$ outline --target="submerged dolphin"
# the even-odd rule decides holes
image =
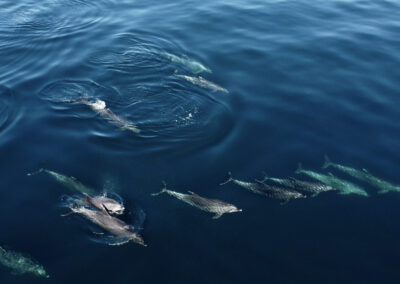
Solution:
[[[161,54],[164,55],[162,56],[174,63],[180,64],[189,68],[193,74],[198,74],[203,72],[212,73],[211,69],[205,66],[201,63],[197,61],[190,59],[186,57],[180,57],[170,53],[165,52],[165,53]]]
[[[336,189],[340,191],[340,194],[346,195],[349,194],[356,194],[367,197],[369,195],[368,194],[365,190],[358,186],[350,182],[340,179],[329,173],[329,175],[326,175],[308,170],[303,169],[301,163],[299,163],[298,168],[295,172],[297,174],[303,173],[314,179],[319,181]]]
[[[338,164],[332,163],[329,159],[325,154],[325,162],[323,166],[324,169],[330,167],[336,168],[337,169],[348,174],[353,177],[366,182],[372,186],[380,190],[377,192],[380,194],[386,193],[390,191],[400,192],[400,185],[396,185],[388,182],[379,178],[374,176],[365,169],[359,170],[349,167]]]
[[[265,176],[263,180],[264,181],[268,180],[281,185],[302,191],[306,192],[310,192],[312,197],[313,197],[319,194],[319,193],[334,190],[336,189],[331,186],[322,183],[314,182],[302,181],[291,177],[289,178],[283,179]]]
[[[11,269],[13,274],[21,274],[30,273],[40,277],[48,278],[50,277],[45,270],[43,266],[39,264],[34,260],[24,256],[20,253],[8,250],[8,251],[1,247],[0,248],[0,263],[5,266]]]
[[[95,210],[89,209],[83,206],[70,205],[69,208],[71,209],[72,213],[76,213],[81,215],[104,230],[114,235],[113,242],[109,245],[121,245],[130,241],[137,243],[144,246],[147,246],[144,241],[141,235],[137,232],[133,226],[127,224],[123,221],[119,219],[108,214],[106,210]]]
[[[191,83],[198,86],[203,88],[212,90],[213,92],[218,91],[228,93],[230,92],[226,89],[212,82],[207,80],[200,76],[196,77],[195,77],[184,75],[177,74],[175,71],[174,75],[177,77],[182,78]]]
[[[201,210],[208,212],[215,213],[213,219],[220,218],[223,214],[228,213],[241,212],[242,210],[231,204],[218,200],[214,199],[210,199],[202,197],[191,191],[188,191],[189,194],[180,193],[167,189],[165,183],[163,188],[160,192],[151,194],[154,196],[164,193],[166,193],[192,206],[196,207]]]
[[[51,176],[56,180],[65,186],[69,189],[75,191],[77,191],[84,194],[95,194],[94,190],[84,185],[75,178],[76,177],[70,176],[66,176],[56,172],[46,169],[42,168],[37,171],[33,173],[29,173],[26,175],[31,176],[41,172],[45,172]]]
[[[123,214],[125,209],[124,205],[120,203],[115,200],[104,195],[97,196],[93,196],[93,197],[87,194],[84,194],[87,202],[98,209],[106,211],[111,214],[119,215]]]
[[[303,194],[291,189],[267,185],[260,181],[250,182],[241,181],[233,178],[230,171],[228,180],[220,184],[221,185],[228,184],[226,183],[232,182],[238,185],[243,188],[244,188],[253,193],[276,199],[281,200],[285,203],[292,199],[303,198],[307,197]]]
[[[134,123],[113,113],[109,108],[106,108],[106,104],[104,101],[97,99],[93,102],[88,100],[88,96],[86,93],[84,96],[75,101],[75,102],[79,102],[84,104],[88,106],[102,117],[108,119],[108,121],[118,127],[122,130],[127,130],[131,131],[135,133],[140,133],[140,129],[138,129]]]

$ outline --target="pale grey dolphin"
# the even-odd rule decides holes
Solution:
[[[72,176],[68,176],[46,169],[42,168],[37,171],[32,173],[29,173],[26,175],[31,176],[41,172],[44,172],[48,174],[52,177],[57,181],[64,185],[66,187],[71,190],[80,192],[80,193],[93,195],[95,192],[94,190],[84,185],[74,177]]]
[[[332,167],[344,172],[353,177],[366,182],[372,186],[380,190],[377,192],[380,194],[386,193],[390,191],[400,192],[400,185],[396,185],[389,182],[381,179],[372,175],[369,171],[365,169],[359,170],[346,166],[334,163],[329,160],[328,156],[325,155],[325,162],[323,166],[324,169],[330,167]]]
[[[241,212],[242,210],[231,204],[218,200],[214,199],[210,199],[202,197],[191,191],[188,191],[189,194],[185,194],[166,189],[166,185],[164,182],[164,186],[160,192],[151,194],[154,196],[164,193],[166,193],[184,202],[201,210],[208,212],[215,213],[212,219],[219,219],[223,214],[228,213]]]
[[[253,193],[276,199],[281,200],[285,203],[292,199],[305,198],[307,197],[303,194],[291,189],[278,187],[274,186],[268,185],[260,181],[255,180],[255,182],[247,182],[239,180],[233,178],[231,172],[228,172],[229,176],[228,180],[220,184],[221,185],[228,184],[226,183],[232,182],[237,185],[248,190]]]
[[[369,195],[368,194],[365,190],[358,186],[348,181],[343,180],[336,177],[330,173],[326,175],[308,170],[303,169],[301,163],[299,163],[298,169],[294,172],[297,174],[303,173],[314,179],[319,181],[334,188],[338,190],[340,194],[346,195],[349,194],[356,194],[367,197]]]
[[[137,243],[144,246],[147,246],[144,241],[142,237],[136,230],[133,226],[127,224],[123,221],[119,219],[108,214],[107,210],[95,210],[89,209],[83,206],[77,206],[73,204],[68,207],[71,209],[72,213],[76,213],[81,215],[104,230],[110,233],[114,236],[114,241],[109,245],[121,245],[130,241]]]
[[[205,66],[201,63],[197,61],[190,59],[189,58],[184,56],[180,57],[170,53],[165,52],[161,54],[163,55],[162,56],[174,63],[175,63],[188,67],[191,71],[192,73],[197,74],[204,72],[211,73],[212,73],[211,69]]]
[[[124,205],[120,203],[115,200],[104,195],[97,196],[93,196],[93,197],[89,195],[84,193],[87,202],[98,209],[102,210],[106,210],[108,213],[117,215],[121,215],[123,214],[125,209]]]
[[[20,253],[10,250],[6,250],[2,247],[0,247],[0,263],[5,266],[11,269],[13,274],[24,274],[29,273],[39,277],[49,278],[50,277],[43,266],[38,263],[34,260],[25,256]]]
[[[93,102],[89,100],[88,99],[88,95],[86,94],[74,102],[79,102],[84,104],[88,106],[102,117],[108,119],[109,123],[113,124],[118,127],[122,130],[127,130],[131,131],[135,133],[140,133],[140,131],[134,123],[113,113],[109,108],[106,108],[106,104],[104,101],[97,99]]]
[[[230,92],[226,89],[212,82],[207,80],[200,76],[196,77],[195,77],[184,75],[177,74],[177,72],[174,73],[175,76],[183,79],[193,84],[203,88],[208,89],[214,92],[217,91],[226,92],[224,93],[228,93]]]
[[[267,181],[271,181],[277,184],[278,184],[304,192],[310,192],[312,197],[316,196],[317,195],[322,192],[331,191],[336,189],[334,188],[325,184],[317,182],[311,182],[299,180],[291,177],[283,179],[279,178],[269,177],[266,174],[262,182]]]

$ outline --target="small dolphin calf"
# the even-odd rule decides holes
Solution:
[[[95,194],[94,190],[84,185],[75,178],[76,177],[70,176],[66,176],[56,172],[46,169],[42,168],[37,171],[32,173],[28,173],[27,175],[30,176],[34,175],[38,173],[44,172],[53,177],[54,179],[62,184],[69,189],[75,191],[77,191],[84,194]]]
[[[344,195],[351,194],[356,194],[367,197],[369,195],[368,194],[365,190],[358,186],[352,183],[338,178],[331,174],[327,175],[326,175],[308,170],[303,169],[301,164],[299,164],[299,166],[295,173],[298,174],[302,173],[307,175],[314,179],[319,181],[336,189],[341,192],[339,193]]]
[[[223,214],[228,213],[241,212],[242,210],[231,204],[218,200],[214,199],[210,199],[202,197],[193,192],[189,191],[187,192],[190,194],[186,194],[173,191],[166,188],[166,184],[164,182],[164,188],[160,192],[151,194],[154,196],[164,193],[166,193],[184,202],[201,210],[208,212],[215,213],[212,219],[219,219]]]
[[[188,58],[186,57],[180,57],[170,53],[165,52],[165,53],[161,54],[164,55],[162,56],[174,63],[180,64],[189,68],[193,74],[198,74],[203,72],[212,73],[211,69],[205,66],[199,62]]]
[[[84,96],[75,101],[75,102],[79,102],[84,104],[88,106],[102,117],[108,119],[108,121],[118,127],[122,130],[127,130],[131,131],[135,133],[140,133],[140,129],[137,128],[135,124],[128,120],[119,116],[118,116],[114,113],[108,108],[106,108],[106,104],[104,101],[97,99],[93,102],[92,102],[88,100],[88,96],[86,93]]]
[[[193,84],[203,88],[212,90],[213,92],[218,91],[228,93],[230,92],[226,89],[212,82],[207,80],[200,76],[196,77],[186,76],[188,75],[182,75],[175,73],[174,75],[177,77],[181,78]]]
[[[71,209],[72,213],[76,213],[81,215],[104,230],[110,233],[114,236],[110,245],[121,245],[130,241],[137,243],[144,246],[147,246],[144,241],[141,235],[137,232],[133,226],[127,224],[121,220],[108,214],[106,210],[95,210],[89,209],[83,206],[78,206],[72,205],[68,207]]]
[[[286,188],[282,188],[268,185],[260,181],[250,182],[241,181],[233,178],[230,171],[228,180],[220,184],[221,185],[228,184],[226,183],[232,182],[247,190],[256,194],[262,195],[267,197],[276,199],[281,200],[285,203],[292,199],[305,198],[307,197],[305,195],[294,190]]]
[[[310,192],[312,197],[314,197],[319,194],[319,193],[334,190],[336,189],[328,185],[326,185],[322,183],[314,182],[302,181],[291,177],[286,179],[282,179],[278,178],[264,176],[263,182],[268,180],[281,185],[298,190],[305,192]]]
[[[332,167],[346,173],[351,176],[360,180],[364,181],[368,183],[375,188],[379,189],[378,193],[381,194],[386,193],[390,191],[400,192],[400,185],[396,185],[384,180],[374,176],[365,169],[361,170],[357,170],[357,169],[345,166],[331,162],[329,158],[325,154],[325,162],[323,166],[324,170],[329,167]]]
[[[25,256],[20,253],[12,251],[8,251],[1,247],[0,248],[0,263],[7,267],[11,269],[13,274],[23,274],[28,273],[33,274],[40,277],[48,278],[50,277],[45,270],[43,266],[39,264],[35,261]]]
[[[123,214],[125,209],[124,205],[120,203],[115,200],[104,195],[91,197],[90,195],[86,194],[84,194],[87,202],[98,209],[107,211],[108,213],[117,215],[121,215]]]

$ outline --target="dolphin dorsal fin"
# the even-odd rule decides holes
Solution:
[[[188,191],[189,194],[194,195],[198,195],[192,191]]]
[[[362,171],[366,173],[370,173],[369,172],[367,169],[363,168]]]
[[[106,214],[107,212],[107,215],[111,216],[108,208],[103,204],[102,203],[103,209],[104,207]]]

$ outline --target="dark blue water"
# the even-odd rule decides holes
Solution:
[[[333,161],[358,169],[366,168],[375,175],[394,184],[400,184],[400,37],[400,5],[398,1],[260,1],[161,1],[71,0],[19,1],[3,0],[0,4],[0,244],[33,257],[45,267],[52,278],[44,279],[28,275],[12,275],[9,269],[0,266],[0,283],[398,283],[400,193],[392,192],[380,195],[374,187],[332,169],[337,176],[362,186],[370,196],[344,195],[330,192],[280,205],[279,201],[252,194],[232,184],[220,187],[230,170],[236,178],[249,181],[262,177],[262,171],[277,177],[293,176],[299,162],[306,168],[322,173],[323,156],[327,153]],[[141,234],[149,247],[130,243],[119,247],[93,241],[83,221],[75,216],[62,217],[62,196],[71,192],[47,175],[26,176],[42,167],[72,176],[101,193],[105,189],[119,194],[132,214],[140,207],[146,214]],[[203,196],[227,201],[243,209],[241,213],[227,214],[218,219],[169,196],[152,197],[150,193],[159,191],[163,180],[175,191],[193,191]],[[168,60],[161,55],[166,52],[201,62],[212,70],[203,77],[229,90],[228,94],[204,89],[174,75],[175,70],[184,75],[193,76],[188,67]],[[83,104],[71,103],[85,93],[92,99],[101,99],[116,114],[135,123],[142,131],[138,134],[121,130]]]

